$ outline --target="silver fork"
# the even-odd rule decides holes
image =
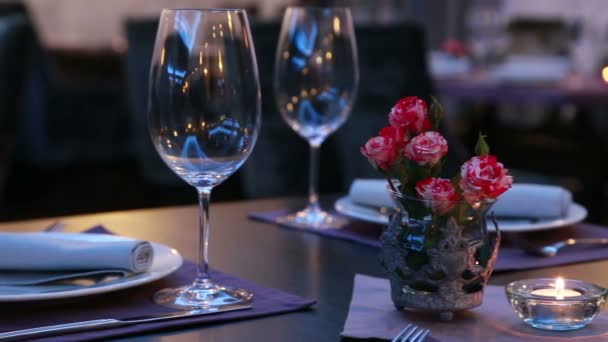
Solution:
[[[424,329],[417,326],[413,324],[408,324],[391,342],[423,342],[424,340],[430,332],[430,329]]]

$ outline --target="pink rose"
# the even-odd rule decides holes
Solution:
[[[410,96],[400,99],[391,110],[389,114],[389,122],[392,126],[397,127],[414,134],[417,134],[423,131],[431,128],[431,123],[427,113],[427,105],[425,101],[415,96]]]
[[[404,147],[404,155],[419,165],[432,167],[438,162],[447,154],[448,150],[447,142],[440,133],[431,131],[421,133],[415,137]]]
[[[463,164],[461,168],[461,179],[459,184],[463,192],[463,197],[471,204],[488,199],[495,199],[510,188],[511,188],[513,180],[502,164],[498,162],[496,157],[491,155],[485,155],[483,156],[477,156],[472,158]]]
[[[454,208],[458,202],[460,198],[453,185],[450,180],[438,178],[428,178],[418,182],[415,187],[415,190],[419,198],[431,201],[431,208],[434,213],[441,214],[445,214]]]
[[[372,164],[383,170],[389,170],[399,156],[404,146],[408,139],[403,130],[395,127],[387,126],[380,130],[379,136],[371,138],[361,149],[361,153],[367,157]]]

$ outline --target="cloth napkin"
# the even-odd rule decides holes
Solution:
[[[492,208],[496,216],[503,217],[546,218],[557,218],[566,216],[572,203],[572,194],[567,190],[558,186],[534,184],[525,184],[516,184],[499,198]],[[356,179],[352,184],[350,188],[349,195],[353,202],[363,205],[370,206],[391,208],[394,206],[391,198],[386,189],[387,184],[386,180],[374,179]]]
[[[185,259],[183,265],[174,273],[156,282],[132,288],[94,296],[51,301],[3,303],[4,310],[0,311],[0,332],[4,332],[65,323],[87,320],[112,318],[123,319],[172,312],[177,310],[153,304],[151,298],[159,289],[179,287],[191,283],[197,272],[197,264]],[[311,307],[316,301],[304,298],[267,287],[224,273],[211,269],[210,276],[221,285],[245,289],[254,294],[252,309],[165,321],[92,331],[39,339],[35,341],[54,341],[58,342],[104,340],[125,336],[185,327],[199,327],[210,324],[255,318],[297,311]],[[113,234],[102,226],[98,226],[85,231],[85,233]]]
[[[149,242],[105,234],[96,234],[92,232],[88,234],[52,233],[14,233],[0,232],[0,286],[12,285],[33,285],[69,279],[108,275],[114,275],[123,276],[129,273],[138,273],[146,271],[151,265],[153,261],[153,247]]]
[[[439,341],[450,342],[483,342],[544,341],[564,341],[574,339],[578,341],[608,341],[608,314],[603,311],[585,328],[572,331],[548,331],[536,329],[525,325],[516,315],[507,300],[502,286],[488,286],[484,293],[484,301],[481,306],[468,311],[458,312],[452,321],[440,321],[431,314],[414,312],[398,311],[394,308],[390,296],[390,287],[388,279],[376,278],[359,274],[355,276],[352,300],[342,336],[356,338],[370,338],[393,339],[409,322],[431,330],[430,336],[425,342]]]

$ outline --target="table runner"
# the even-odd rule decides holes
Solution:
[[[180,286],[190,283],[196,275],[196,263],[185,260],[183,265],[174,273],[164,279],[145,285],[100,295],[62,300],[33,302],[29,303],[3,303],[0,313],[0,332],[78,321],[107,318],[124,318],[177,311],[157,305],[151,301],[152,294],[163,288]],[[253,309],[151,323],[44,338],[36,341],[85,341],[152,332],[181,327],[203,326],[209,324],[254,318],[301,310],[312,306],[316,301],[307,299],[253,283],[212,269],[209,273],[217,282],[227,286],[245,288],[254,294]],[[107,232],[102,226],[87,231],[99,233]]]
[[[517,317],[507,300],[502,286],[488,286],[485,290],[483,304],[479,307],[466,311],[456,313],[453,321],[440,321],[431,314],[415,312],[396,311],[390,298],[390,286],[387,279],[378,278],[357,274],[355,280],[352,299],[342,336],[356,338],[371,338],[392,339],[409,323],[413,323],[419,326],[431,329],[430,337],[425,342],[441,341],[446,342],[479,342],[550,341],[559,342],[573,339],[577,341],[608,341],[608,314],[603,311],[585,328],[571,331],[549,331],[536,329],[526,325]]]
[[[536,245],[545,244],[570,238],[593,237],[608,237],[608,228],[596,225],[580,223],[575,225],[556,229],[526,233],[503,233],[503,243],[500,249],[499,256],[493,272],[499,272],[532,269],[562,265],[608,259],[608,246],[597,246],[583,245],[564,248],[556,257],[542,257],[531,254],[518,247],[519,240],[524,240],[530,245]],[[287,228],[300,230],[332,238],[344,240],[363,245],[377,248],[381,246],[379,238],[384,226],[354,220],[350,220],[348,225],[341,229],[326,229],[322,230],[299,228],[282,225]],[[277,223],[276,219],[286,214],[288,210],[280,210],[250,213],[249,218],[256,220],[269,223]]]

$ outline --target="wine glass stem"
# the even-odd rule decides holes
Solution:
[[[211,284],[208,273],[208,251],[209,231],[210,227],[209,220],[209,208],[211,191],[211,187],[206,187],[202,188],[197,188],[199,195],[199,262],[197,276],[194,282],[193,286],[201,288],[208,288]]]
[[[310,211],[316,212],[320,211],[320,208],[318,194],[318,186],[319,164],[320,144],[316,144],[310,143],[310,152],[309,175],[309,191],[308,202],[309,200],[308,209]]]

